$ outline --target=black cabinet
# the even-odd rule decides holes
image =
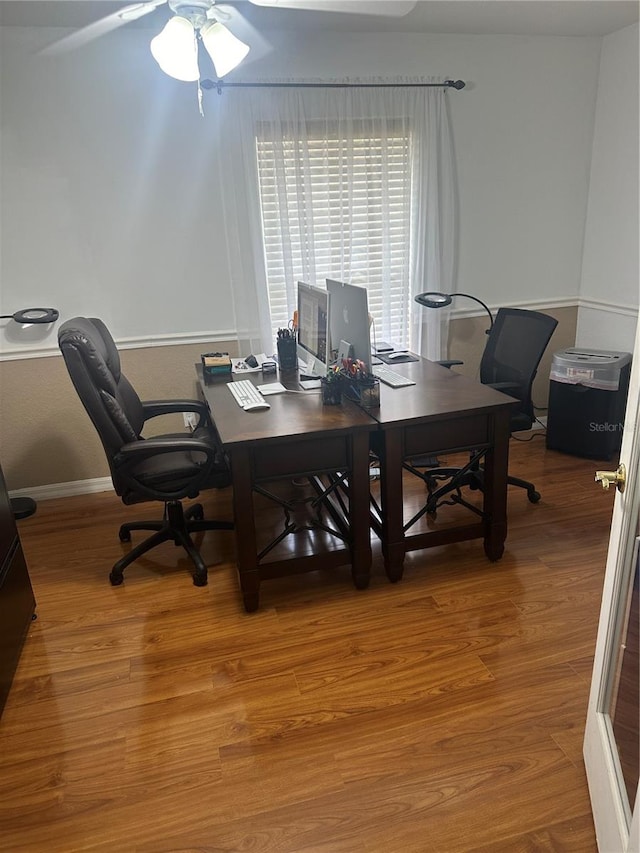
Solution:
[[[3,476],[0,468],[0,713],[2,712],[15,672],[25,638],[35,610],[35,600],[14,517],[11,508]]]

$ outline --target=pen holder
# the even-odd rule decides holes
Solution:
[[[325,377],[321,378],[321,391],[322,403],[325,405],[339,405],[342,401],[342,382],[340,377],[336,374],[329,378]]]
[[[368,408],[378,408],[380,405],[380,382],[378,378],[370,376],[370,377],[359,379],[346,378],[343,384],[343,393],[350,399],[362,406]]]
[[[289,370],[294,370],[298,367],[297,356],[297,342],[295,337],[291,336],[286,338],[279,338],[277,342],[277,350],[280,369],[284,371]]]

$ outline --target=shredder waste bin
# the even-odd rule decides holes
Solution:
[[[621,444],[631,364],[631,354],[627,352],[606,351],[575,347],[556,352],[553,357],[551,367],[546,444],[548,448],[581,457],[608,460],[618,452]]]

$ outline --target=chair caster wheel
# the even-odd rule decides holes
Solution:
[[[119,540],[122,542],[131,542],[131,532],[121,527],[119,531]]]
[[[198,521],[204,520],[204,511],[202,505],[198,504],[192,507],[190,514],[190,519]]]
[[[193,584],[198,587],[203,587],[207,585],[208,582],[207,571],[201,572],[198,571],[193,574]]]
[[[112,570],[109,575],[109,579],[112,586],[117,586],[122,584],[124,579],[123,573],[115,570]]]
[[[534,490],[527,493],[528,498],[531,503],[538,503],[541,499],[541,495],[538,491]]]

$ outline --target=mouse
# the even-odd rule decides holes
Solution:
[[[250,412],[264,410],[268,409],[271,407],[269,403],[265,401],[261,401],[257,402],[246,403],[243,407],[244,412]]]
[[[407,352],[393,352],[391,353],[386,353],[384,354],[387,359],[395,360],[396,359],[403,359],[407,356]]]
[[[245,360],[245,362],[248,366],[253,368],[258,367],[258,362],[254,355],[249,355]]]

